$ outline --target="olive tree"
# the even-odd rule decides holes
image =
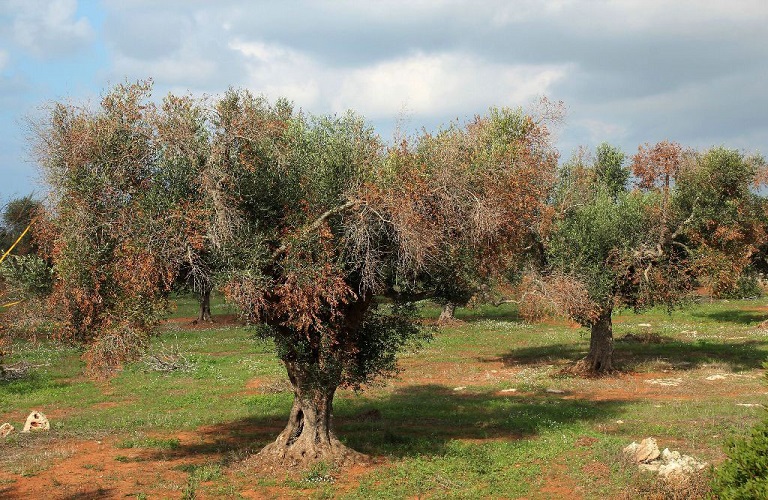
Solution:
[[[184,103],[172,99],[160,110],[150,100],[151,83],[141,82],[136,84],[120,85],[107,92],[96,108],[57,103],[53,105],[48,120],[36,125],[38,161],[50,190],[46,212],[37,225],[37,237],[42,253],[53,265],[53,285],[45,312],[58,322],[57,335],[86,346],[85,359],[92,374],[105,374],[140,354],[153,327],[161,317],[167,305],[166,297],[189,243],[200,239],[192,219],[198,208],[175,203],[173,194],[176,186],[168,172],[175,164],[179,152],[172,138],[196,132],[186,130],[178,116],[183,114]]]
[[[725,296],[735,293],[755,257],[766,242],[766,199],[759,193],[762,182],[760,175],[765,166],[764,160],[757,156],[748,156],[742,152],[721,147],[716,147],[696,154],[677,176],[673,203],[675,212],[685,215],[687,220],[680,241],[685,244],[691,268],[701,285],[706,286],[714,296]]]
[[[669,233],[661,227],[669,223],[661,207],[667,201],[658,193],[628,189],[629,169],[625,164],[625,155],[617,148],[602,143],[593,156],[583,151],[562,168],[552,200],[555,214],[551,231],[543,238],[544,262],[543,277],[524,280],[523,285],[526,289],[523,311],[525,315],[563,314],[590,329],[590,346],[587,356],[574,367],[574,371],[600,374],[613,371],[613,348],[612,313],[618,307],[629,307],[638,310],[660,302],[668,302],[682,293],[687,285],[686,275],[680,266],[680,252],[670,247],[664,236]]]
[[[639,310],[656,305],[673,307],[684,299],[696,282],[709,283],[715,293],[733,286],[765,238],[765,203],[753,189],[758,177],[760,162],[735,151],[714,148],[705,152],[684,151],[680,145],[665,141],[652,146],[641,146],[631,163],[636,186],[632,191],[615,180],[629,178],[620,153],[603,144],[594,163],[570,165],[562,171],[555,199],[557,217],[545,242],[547,262],[544,279],[531,280],[532,290],[527,296],[533,316],[543,309],[558,310],[591,329],[590,348],[586,358],[578,363],[576,369],[592,373],[607,373],[613,370],[612,312],[619,306]],[[614,165],[606,169],[605,161]]]
[[[407,290],[418,275],[441,260],[449,249],[471,248],[477,268],[490,270],[520,249],[531,226],[538,218],[557,157],[548,145],[545,127],[519,112],[498,110],[463,127],[453,127],[386,149],[364,121],[352,113],[337,117],[313,117],[295,112],[285,100],[272,104],[247,92],[231,91],[216,103],[212,154],[206,184],[215,216],[215,239],[228,257],[229,276],[224,291],[275,344],[293,389],[294,401],[286,429],[260,453],[261,459],[284,464],[323,459],[343,462],[358,455],[341,444],[332,430],[333,397],[340,386],[358,388],[378,377],[395,373],[396,353],[425,339],[410,315],[402,294],[389,292]],[[395,296],[395,303],[378,305],[380,295]]]

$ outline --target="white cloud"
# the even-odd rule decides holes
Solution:
[[[0,50],[0,72],[2,72],[8,64],[9,58],[8,52],[1,49]]]
[[[338,94],[332,101],[334,110],[353,108],[373,117],[391,116],[404,106],[415,115],[455,114],[465,112],[482,112],[490,105],[522,105],[539,95],[546,94],[553,83],[563,78],[567,71],[567,67],[552,65],[508,65],[484,62],[471,54],[445,53],[441,54],[420,54],[353,70],[342,76]]]
[[[676,0],[672,2],[665,0],[628,0],[601,2],[586,0],[554,0],[543,2],[536,0],[526,0],[511,2],[501,0],[494,3],[485,3],[476,7],[487,14],[493,13],[494,24],[507,25],[542,21],[553,22],[578,32],[591,33],[599,32],[616,34],[666,32],[673,30],[679,34],[692,34],[703,27],[728,29],[735,23],[740,25],[763,26],[768,18],[768,4],[763,0],[733,0],[726,2],[715,0]]]
[[[12,0],[7,10],[13,17],[13,25],[12,29],[13,39],[17,45],[40,57],[51,57],[68,53],[80,47],[91,40],[94,34],[89,22],[85,17],[76,18],[77,10],[77,0]]]
[[[130,80],[151,78],[161,85],[168,85],[177,87],[186,85],[186,90],[197,88],[206,88],[209,80],[217,78],[218,74],[215,62],[193,53],[175,54],[170,56],[147,61],[119,54],[115,56],[111,73],[113,77],[119,81],[126,78]]]
[[[293,99],[303,106],[313,106],[314,111],[329,112],[341,112],[347,109],[354,109],[370,119],[393,118],[404,109],[417,116],[437,115],[446,116],[465,113],[481,112],[491,105],[521,105],[547,92],[553,83],[563,78],[567,71],[566,66],[548,65],[507,65],[485,62],[470,54],[454,53],[429,54],[421,53],[360,67],[325,67],[305,54],[280,45],[239,40],[230,43],[230,47],[246,57],[249,70],[248,86],[273,97],[283,96]]]

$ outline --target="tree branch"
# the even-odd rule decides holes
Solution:
[[[299,235],[300,238],[308,234],[317,230],[328,218],[360,203],[359,200],[350,200],[343,204],[328,210],[322,214],[309,225],[301,229]],[[275,260],[288,249],[288,243],[284,243],[272,253],[271,258],[273,261]]]

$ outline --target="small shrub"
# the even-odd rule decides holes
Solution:
[[[727,446],[728,460],[717,469],[712,485],[712,491],[716,497],[725,500],[768,498],[768,418],[753,428],[749,436],[743,438],[730,441]]]

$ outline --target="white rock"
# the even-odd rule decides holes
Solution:
[[[50,430],[50,424],[48,420],[44,414],[38,411],[33,411],[27,418],[24,428],[21,432],[26,433],[34,431]]]
[[[679,386],[682,382],[682,378],[670,378],[668,379],[653,379],[645,380],[645,384],[646,383],[654,385],[667,386]]]
[[[640,470],[658,473],[659,477],[667,481],[687,481],[687,476],[706,467],[707,463],[700,463],[691,456],[683,455],[677,451],[670,451],[667,447],[659,454],[655,440],[647,438],[639,444],[635,442],[624,448],[623,452],[636,462]]]
[[[453,388],[454,391],[460,391],[466,389],[466,386],[461,386]]]
[[[566,392],[563,390],[553,388],[549,388],[545,390],[548,393],[558,394],[562,394]]]
[[[659,476],[663,478],[675,474],[683,474],[686,472],[684,467],[681,462],[674,461],[660,466],[658,470]]]
[[[649,438],[644,439],[638,444],[634,442],[623,449],[624,453],[628,455],[635,463],[648,463],[659,457],[660,453],[655,439],[649,437]]]
[[[722,380],[727,378],[724,375],[716,374],[717,375],[713,375],[706,377],[706,380],[712,381],[717,380]]]
[[[506,393],[512,393],[517,392],[517,389],[515,388],[507,388],[509,389],[504,389],[499,392]]]
[[[0,438],[4,438],[11,434],[14,430],[14,427],[9,423],[5,423],[1,425],[0,426]]]
[[[666,463],[667,462],[675,460],[680,460],[681,456],[681,454],[677,451],[671,451],[667,448],[666,448],[662,451],[661,455],[662,461],[663,459]]]

